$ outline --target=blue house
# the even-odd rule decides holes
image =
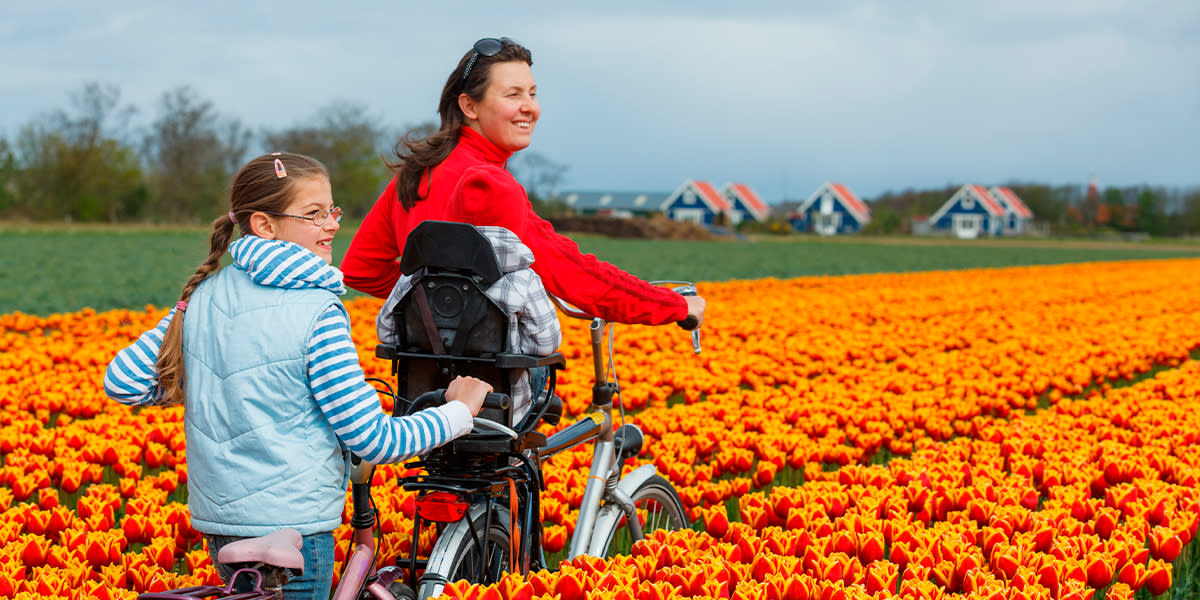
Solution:
[[[974,239],[982,235],[995,236],[1003,234],[1008,216],[1004,206],[991,195],[982,185],[967,184],[963,186],[929,218],[928,225],[931,230],[950,233],[961,239]]]
[[[734,226],[744,221],[763,223],[768,219],[770,208],[760,198],[749,185],[740,183],[727,183],[721,190],[721,194],[729,205],[729,223]]]
[[[730,207],[724,197],[707,181],[688,180],[664,200],[659,210],[672,220],[681,221],[688,221],[704,225],[711,225],[726,220]]]
[[[572,191],[557,195],[556,200],[561,201],[577,214],[628,218],[636,216],[647,216],[657,213],[663,202],[668,197],[668,192],[624,192],[602,191]]]
[[[870,221],[870,208],[843,184],[831,182],[822,185],[787,218],[795,231],[804,232],[813,232],[823,235],[831,235],[857,233]]]
[[[988,190],[992,197],[1004,206],[1006,213],[1003,231],[1003,235],[1018,235],[1028,232],[1034,216],[1028,207],[1010,188],[1003,186],[994,186]]]

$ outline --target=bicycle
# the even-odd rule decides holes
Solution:
[[[614,400],[620,393],[613,356],[613,330],[610,322],[590,316],[554,298],[559,310],[570,317],[593,320],[590,327],[595,381],[590,414],[547,438],[534,428],[542,421],[556,425],[562,408],[554,392],[556,379],[552,371],[547,390],[517,427],[503,425],[504,396],[476,419],[478,432],[431,452],[425,459],[405,466],[425,468],[425,474],[402,478],[402,488],[418,493],[413,532],[413,549],[426,521],[439,524],[440,532],[427,560],[420,560],[415,553],[396,562],[403,567],[407,562],[407,580],[421,600],[439,595],[447,584],[460,579],[482,584],[496,583],[506,572],[526,573],[548,567],[541,544],[539,501],[544,486],[541,467],[548,458],[584,443],[594,442],[593,458],[568,556],[611,556],[655,530],[690,527],[682,501],[670,481],[657,474],[653,464],[645,464],[621,477],[623,463],[640,453],[645,439],[637,425],[624,424],[614,429]],[[408,408],[409,414],[436,402],[436,394],[424,394]],[[653,282],[661,284],[683,284],[675,291],[694,294],[695,287],[685,282]],[[393,348],[377,349],[377,356],[403,359]],[[700,353],[699,334],[692,323],[680,323],[693,329],[693,351]],[[609,369],[603,366],[604,332],[608,332]],[[399,376],[402,366],[394,364],[393,371]]]
[[[217,561],[233,567],[235,571],[226,586],[204,585],[138,595],[139,600],[189,600],[199,598],[227,598],[239,600],[256,600],[283,599],[282,588],[292,575],[303,572],[304,558],[300,551],[302,543],[300,533],[294,529],[284,528],[263,536],[230,542],[218,551]],[[374,532],[378,524],[376,510],[369,490],[375,466],[353,456],[351,466],[352,515],[350,523],[353,528],[352,545],[337,585],[331,596],[331,600],[371,599],[378,600],[393,600],[412,598],[412,591],[401,579],[402,571],[396,567],[375,568],[377,558]]]

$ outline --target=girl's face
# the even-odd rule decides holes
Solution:
[[[490,80],[484,96],[477,102],[465,94],[460,95],[459,101],[468,125],[483,135],[495,145],[508,152],[516,152],[529,146],[533,130],[540,113],[540,106],[536,97],[536,85],[529,65],[521,61],[513,61],[493,64],[489,72]]]
[[[316,226],[311,219],[272,215],[270,219],[275,233],[275,239],[293,242],[308,249],[324,259],[328,263],[332,264],[332,239],[340,227],[336,219],[331,216],[320,226]],[[295,185],[295,193],[292,201],[283,213],[300,217],[314,217],[319,211],[328,211],[334,209],[330,181],[323,177],[309,177],[298,181]]]

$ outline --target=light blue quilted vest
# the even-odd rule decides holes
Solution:
[[[333,530],[340,524],[349,472],[348,456],[310,392],[306,369],[306,342],[316,320],[332,305],[339,303],[336,295],[324,288],[284,289],[255,284],[243,269],[230,265],[202,283],[192,295],[184,322],[184,353],[186,376],[185,428],[187,447],[189,507],[194,528],[206,534],[258,536],[288,525],[306,534]]]

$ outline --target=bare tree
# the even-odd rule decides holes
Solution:
[[[353,218],[365,215],[390,177],[390,173],[383,160],[380,147],[384,144],[384,129],[377,118],[370,114],[362,104],[345,101],[337,101],[317,111],[308,124],[263,134],[263,138],[268,150],[293,152],[309,155],[323,162],[329,170],[336,202]]]
[[[557,192],[568,169],[567,165],[553,161],[544,155],[536,151],[524,150],[514,155],[508,162],[508,167],[518,181],[524,186],[531,197],[543,200],[553,197]]]
[[[14,207],[14,201],[16,197],[16,163],[14,154],[7,137],[0,137],[0,216],[9,214]]]
[[[210,218],[222,204],[226,179],[229,175],[218,129],[219,119],[210,101],[200,98],[195,90],[187,86],[181,86],[163,93],[158,102],[158,113],[143,141],[143,152],[152,170],[152,208],[157,217],[172,221],[191,220]]]
[[[237,172],[248,158],[249,150],[255,138],[253,132],[244,126],[240,119],[234,118],[227,118],[221,124],[219,130],[220,146],[226,172],[231,175]]]
[[[130,118],[136,111],[131,106],[120,106],[120,90],[114,85],[89,83],[69,96],[71,110],[58,110],[22,126],[17,138],[17,185],[24,213],[31,217],[46,219],[112,220],[138,214],[145,203],[146,192],[136,154],[128,143]]]

